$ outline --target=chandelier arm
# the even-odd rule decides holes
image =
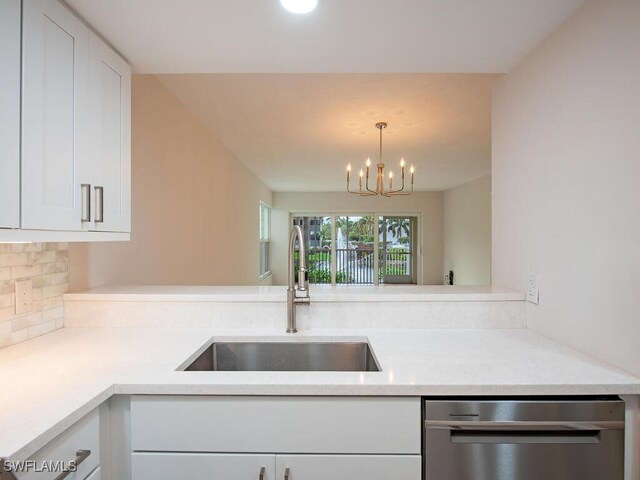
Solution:
[[[359,191],[351,192],[349,193],[355,193],[360,195],[361,196],[369,196],[376,195],[376,193],[369,190],[370,191],[364,190],[362,189],[362,185],[360,185],[360,189]]]
[[[402,185],[400,189],[393,190],[389,190],[385,193],[387,193],[390,195],[398,194],[404,191],[405,187],[405,179],[403,174],[402,177]]]
[[[351,182],[347,181],[347,192],[350,193],[354,194],[358,194],[361,192],[355,191],[351,191],[350,188],[350,183]]]
[[[390,195],[410,195],[414,193],[413,184],[411,184],[411,186],[410,190],[406,192],[402,191],[399,191],[391,192]]]
[[[378,193],[379,192],[370,189],[369,186],[369,171],[367,170],[366,178],[365,187],[366,192],[369,192],[370,195],[377,195]]]

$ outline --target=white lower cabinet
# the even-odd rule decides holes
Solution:
[[[99,471],[97,476],[92,476],[99,467],[100,461],[100,431],[99,410],[95,409],[26,460],[32,462],[41,470],[47,465],[51,466],[61,461],[67,468],[70,462],[74,461],[78,463],[76,471],[69,473],[65,480],[100,480]],[[51,471],[41,471],[31,470],[16,474],[17,480],[54,480],[62,473],[51,468]],[[91,452],[87,455],[78,455],[83,452]]]
[[[135,452],[132,457],[132,480],[173,480],[177,479],[202,480],[222,479],[245,480],[275,480],[275,454],[215,454],[185,453]]]
[[[197,479],[272,480],[421,480],[421,407],[419,397],[269,397],[145,396],[132,396],[130,422],[132,461],[132,480]]]

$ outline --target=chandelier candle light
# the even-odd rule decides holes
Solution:
[[[351,191],[350,186],[351,168],[351,164],[347,164],[347,192],[361,195],[362,196],[368,196],[381,195],[386,197],[390,197],[394,195],[409,195],[413,193],[414,179],[414,174],[415,170],[412,164],[410,170],[411,178],[409,191],[405,191],[405,162],[402,158],[400,163],[401,173],[401,188],[393,190],[393,172],[389,171],[389,186],[388,190],[384,190],[384,166],[382,152],[382,130],[387,127],[387,123],[380,122],[375,125],[380,131],[380,139],[379,162],[377,166],[376,185],[375,190],[369,189],[369,176],[371,164],[369,157],[366,162],[366,173],[362,168],[359,173],[359,191]],[[364,191],[363,188],[363,176],[365,179]]]

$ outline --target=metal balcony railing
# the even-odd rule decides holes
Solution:
[[[336,284],[345,284],[373,285],[375,272],[374,265],[374,253],[373,248],[359,248],[352,248],[336,249]],[[309,282],[316,284],[331,284],[331,268],[332,264],[331,249],[313,248],[308,251],[307,264],[309,268]],[[384,275],[411,275],[411,252],[405,251],[393,251],[385,253],[381,250],[379,260],[379,282],[384,283]]]

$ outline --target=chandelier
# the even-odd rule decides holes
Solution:
[[[383,122],[379,122],[374,126],[380,130],[379,162],[377,166],[376,182],[375,191],[369,187],[369,178],[371,163],[370,157],[366,161],[366,169],[361,169],[359,173],[359,191],[353,191],[350,189],[351,171],[351,164],[347,164],[347,192],[365,196],[381,195],[386,197],[390,197],[394,195],[409,195],[413,193],[414,179],[414,174],[415,170],[412,164],[410,170],[411,177],[410,182],[410,190],[405,191],[405,162],[402,158],[400,162],[401,174],[401,188],[393,190],[393,172],[390,171],[388,175],[388,189],[384,190],[384,182],[385,178],[384,169],[385,165],[382,161],[382,130],[387,127],[387,123]]]

